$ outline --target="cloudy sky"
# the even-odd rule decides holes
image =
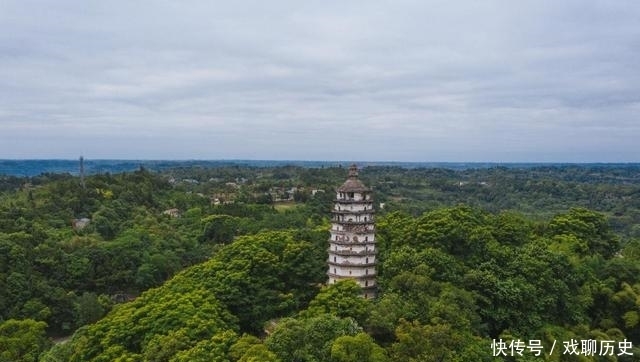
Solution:
[[[0,5],[0,158],[55,158],[184,159],[247,159],[413,161],[577,162],[640,162],[640,1],[447,1],[53,1],[1,0]]]

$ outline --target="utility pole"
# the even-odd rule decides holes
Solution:
[[[84,191],[85,189],[84,170],[84,159],[81,155],[79,160],[80,162],[80,182],[83,189]]]

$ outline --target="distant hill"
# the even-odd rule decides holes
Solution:
[[[441,168],[457,170],[474,169],[481,169],[499,167],[522,169],[546,166],[564,166],[571,165],[613,167],[640,167],[638,163],[586,163],[582,164],[560,163],[504,163],[482,162],[400,162],[378,161],[315,161],[293,160],[97,160],[85,159],[84,164],[86,174],[115,173],[133,171],[142,167],[150,170],[159,171],[170,169],[186,167],[197,167],[210,168],[230,166],[271,167],[285,166],[289,165],[308,168],[315,168],[340,166],[347,167],[352,163],[357,163],[359,167],[374,166],[392,166],[406,168]],[[54,159],[52,160],[0,160],[0,175],[6,175],[24,177],[29,177],[39,175],[43,173],[68,173],[74,175],[79,174],[79,160],[64,160]]]

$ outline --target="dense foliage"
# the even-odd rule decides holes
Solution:
[[[294,361],[449,361],[536,360],[527,350],[523,356],[493,356],[495,342],[541,340],[546,360],[605,361],[631,361],[640,357],[640,264],[639,217],[640,169],[561,168],[464,170],[368,168],[361,172],[363,180],[374,187],[378,201],[384,203],[377,220],[379,295],[374,301],[360,298],[358,288],[351,280],[325,287],[326,240],[333,187],[345,178],[344,169],[258,168],[231,167],[215,169],[175,169],[159,174],[142,169],[133,173],[87,176],[84,187],[75,176],[49,174],[5,183],[20,186],[0,194],[0,361]],[[570,341],[631,341],[633,356],[602,356],[549,354],[552,343]],[[74,332],[73,338],[50,349],[50,338]],[[81,228],[76,222],[84,217],[90,221]]]

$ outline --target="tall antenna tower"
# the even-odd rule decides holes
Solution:
[[[84,172],[84,159],[81,155],[79,160],[80,162],[80,182],[83,189],[85,189]]]

